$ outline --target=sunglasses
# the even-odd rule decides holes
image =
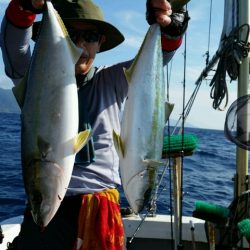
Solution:
[[[77,43],[80,39],[80,41],[84,41],[88,43],[94,43],[99,41],[101,37],[101,33],[100,35],[97,31],[91,30],[79,30],[71,28],[67,28],[69,35],[71,39],[74,43]]]

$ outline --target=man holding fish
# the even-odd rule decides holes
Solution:
[[[93,67],[96,54],[114,48],[123,42],[124,38],[118,29],[104,20],[101,9],[90,0],[55,0],[51,2],[42,0],[12,0],[7,8],[1,27],[1,46],[6,73],[19,89],[14,92],[22,111],[22,140],[28,138],[27,142],[22,144],[22,160],[24,181],[28,202],[19,236],[11,245],[12,249],[29,250],[39,249],[44,250],[68,250],[85,249],[122,250],[124,246],[124,234],[119,204],[119,196],[117,188],[121,183],[119,172],[119,159],[113,141],[113,131],[120,131],[120,123],[124,105],[128,92],[128,83],[124,74],[124,68],[129,68],[133,60],[116,64],[111,66]],[[150,25],[156,23],[160,24],[164,66],[168,63],[182,42],[182,36],[186,30],[188,21],[188,14],[182,6],[189,1],[181,0],[148,0],[146,18]],[[72,72],[77,85],[79,109],[79,122],[77,121],[79,131],[91,131],[91,140],[81,134],[75,135],[75,129],[72,133],[75,140],[67,140],[67,143],[62,142],[63,148],[54,150],[61,141],[57,141],[58,137],[63,137],[63,133],[45,139],[47,122],[53,125],[65,115],[61,107],[69,109],[71,105],[63,105],[71,98],[69,103],[73,102],[72,96],[61,98],[61,89],[58,98],[64,101],[51,101],[56,91],[45,92],[45,97],[41,96],[48,81],[61,83]],[[60,167],[64,164],[52,154],[63,155],[62,151],[66,151],[67,155],[77,153],[72,171]],[[42,115],[39,121],[44,122],[38,129],[29,128],[30,118],[35,116],[37,122],[40,111],[34,116],[32,106],[41,105],[40,112],[47,107],[48,116]],[[42,23],[34,23],[36,14],[44,13]],[[32,59],[29,44],[31,38],[36,41]],[[33,146],[25,145],[34,139],[36,151],[32,152]],[[63,121],[64,126],[70,118],[70,112]],[[67,72],[66,68],[72,64],[74,69]],[[52,36],[58,29],[62,31],[56,36]],[[52,63],[52,71],[45,67]],[[38,86],[38,91],[33,90],[33,84]],[[49,177],[51,171],[54,175],[53,179]],[[50,54],[48,46],[54,49]],[[54,12],[54,8],[58,11],[59,16]],[[60,47],[62,52],[55,52]],[[53,130],[60,130],[55,126]],[[74,118],[71,123],[76,123]]]

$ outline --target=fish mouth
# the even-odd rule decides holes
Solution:
[[[144,193],[144,198],[142,199],[137,199],[135,202],[137,207],[136,211],[137,209],[136,213],[140,213],[143,209],[149,206],[149,202],[151,198],[152,188],[148,188]]]
[[[30,168],[28,178],[31,178],[27,187],[27,193],[33,219],[34,219],[35,223],[41,227],[46,227],[54,215],[61,202],[61,196],[59,187],[60,185],[60,178],[62,174],[62,168],[56,163],[52,161],[37,159],[33,159],[29,168]],[[55,188],[56,192],[53,192],[53,185]]]
[[[36,189],[37,190],[33,190],[32,194],[29,200],[29,204],[30,202],[32,216],[36,224],[40,226],[43,226],[43,221],[41,217],[41,214],[34,211],[40,211],[41,204],[43,200],[42,194],[41,194],[40,190]]]
[[[143,210],[144,206],[144,202],[145,203],[144,199],[138,199],[135,201],[136,207],[136,208],[132,210],[137,214],[139,213]]]
[[[144,196],[144,206],[147,205],[147,204],[149,201],[151,197],[152,189],[153,188],[149,188],[145,191]]]

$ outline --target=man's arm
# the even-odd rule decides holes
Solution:
[[[27,0],[12,0],[9,4],[6,10],[1,26],[0,40],[0,44],[2,52],[6,75],[10,77],[15,85],[18,84],[25,74],[28,68],[31,56],[30,41],[32,33],[32,28],[31,28],[36,16],[33,12],[23,7],[22,2],[28,3],[32,4]]]

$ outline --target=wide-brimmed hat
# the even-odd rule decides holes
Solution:
[[[63,20],[66,25],[69,22],[75,22],[73,21],[88,23],[95,25],[101,34],[105,35],[106,39],[102,44],[99,52],[107,51],[115,47],[124,41],[124,37],[120,31],[114,26],[104,20],[103,12],[101,10],[98,6],[94,4],[92,0],[52,0],[53,5]],[[37,32],[39,28],[39,22],[35,22],[33,25],[33,32],[36,37]],[[34,40],[36,38],[33,36]]]

